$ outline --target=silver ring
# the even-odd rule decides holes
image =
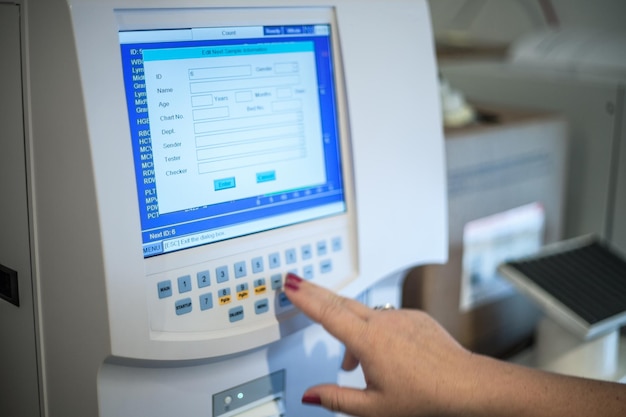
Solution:
[[[386,303],[386,304],[373,307],[374,310],[393,310],[396,308],[390,303]]]

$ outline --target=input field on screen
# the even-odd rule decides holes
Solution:
[[[197,159],[201,162],[212,162],[222,160],[229,160],[254,157],[261,157],[258,162],[262,163],[266,162],[265,156],[275,153],[298,150],[305,150],[303,137],[291,136],[290,137],[266,138],[245,143],[233,144],[226,146],[216,146],[197,150]]]
[[[254,141],[287,136],[304,136],[304,128],[302,124],[295,124],[275,127],[256,128],[248,130],[211,134],[213,135],[196,136],[196,148],[199,149],[206,147],[217,146],[228,146],[241,143],[247,143]]]
[[[198,122],[194,124],[194,133],[198,135],[222,132],[258,129],[267,127],[289,125],[298,124],[302,122],[302,116],[301,112],[287,112],[285,113],[273,114],[261,116],[254,116],[239,118],[230,118],[222,120],[218,120],[203,122]]]
[[[229,77],[251,76],[252,72],[252,67],[249,65],[243,65],[239,66],[210,67],[202,68],[195,68],[189,69],[189,80],[195,80]]]
[[[204,109],[196,110],[192,110],[193,120],[203,120],[220,118],[224,118],[229,116],[229,107],[217,107],[215,108]]]
[[[204,95],[192,96],[191,99],[192,107],[210,106],[213,105],[213,95],[211,94],[206,94],[208,95]]]
[[[288,148],[276,149],[272,148],[265,151],[260,151],[254,155],[250,155],[224,156],[223,159],[198,163],[198,169],[200,174],[204,174],[214,172],[250,167],[257,165],[281,162],[306,157],[306,151],[304,147],[286,147]],[[236,158],[236,167],[231,159]]]
[[[274,63],[274,72],[278,74],[294,73],[299,72],[299,67],[298,62],[292,62]]]
[[[198,173],[203,174],[220,171],[245,168],[257,165],[286,161],[306,157],[306,150],[303,137],[294,137],[272,138],[255,141],[251,143],[243,143],[233,146],[216,147],[200,149],[197,151],[199,163],[198,166]]]
[[[277,112],[282,112],[298,110],[302,108],[302,100],[286,100],[284,101],[276,101],[272,102],[272,111]]]
[[[220,91],[243,90],[257,88],[281,87],[300,84],[300,76],[273,76],[271,77],[258,77],[242,79],[198,82],[194,82],[190,83],[190,90],[191,94],[196,94],[211,93]]]

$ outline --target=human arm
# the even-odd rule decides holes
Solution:
[[[285,291],[290,300],[307,315],[324,326],[326,330],[346,345],[346,354],[342,367],[347,370],[354,369],[360,362],[367,385],[363,390],[329,384],[311,387],[303,394],[303,402],[320,405],[331,410],[362,417],[475,416],[485,417],[528,416],[626,416],[626,385],[558,375],[520,366],[469,352],[458,344],[440,325],[424,312],[412,310],[375,311],[355,301],[337,295],[323,288],[290,274],[285,282]]]

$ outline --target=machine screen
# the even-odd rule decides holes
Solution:
[[[119,35],[141,222],[144,258],[263,231],[344,212],[346,208],[344,186],[342,180],[330,24],[192,28],[184,29],[121,31]]]

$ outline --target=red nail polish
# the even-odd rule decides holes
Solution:
[[[321,399],[319,396],[313,395],[306,395],[304,396],[303,396],[301,401],[304,404],[321,405]]]
[[[298,290],[300,285],[300,284],[303,280],[302,278],[294,274],[290,273],[288,273],[286,277],[285,284],[284,283],[285,288],[288,288],[292,290]]]

